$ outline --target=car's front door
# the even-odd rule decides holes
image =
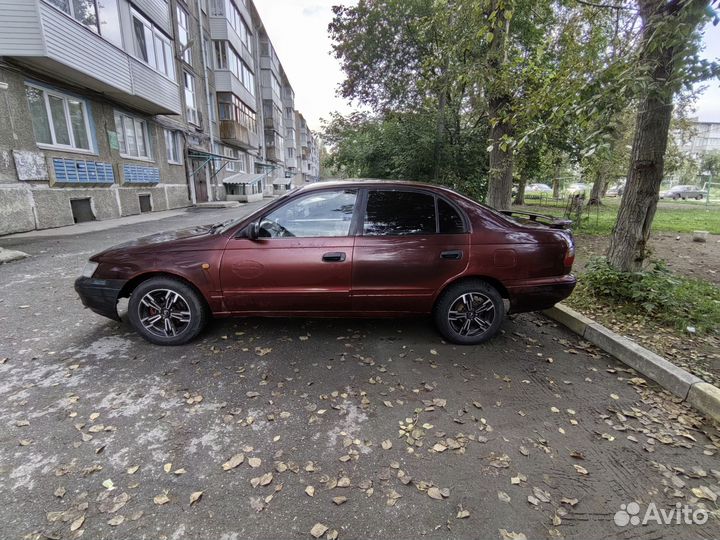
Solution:
[[[358,191],[354,188],[316,191],[295,197],[260,219],[258,238],[240,237],[230,240],[226,247],[221,266],[221,280],[224,299],[228,310],[234,312],[276,313],[295,312],[336,312],[349,311],[353,243],[352,228]]]
[[[469,255],[469,242],[468,225],[459,210],[443,198],[422,190],[369,189],[360,232],[356,238],[353,254],[352,306],[354,310],[369,312],[425,312],[430,309],[435,292],[445,283],[462,272],[467,267]]]

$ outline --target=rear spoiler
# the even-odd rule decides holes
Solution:
[[[526,212],[521,212],[510,210],[500,210],[501,213],[510,217],[518,217],[547,226],[554,229],[568,229],[572,224],[572,220],[559,218],[541,214]]]

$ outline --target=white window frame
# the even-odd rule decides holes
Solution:
[[[116,110],[114,112],[115,126],[121,158],[150,162],[154,162],[152,144],[147,120]],[[138,155],[134,155],[130,154],[127,145],[125,126],[126,121],[132,122],[133,134],[134,132],[137,148],[138,127],[140,127],[140,132],[143,137],[143,141],[146,155],[140,155],[138,147]],[[118,119],[120,119],[120,125],[118,129]]]
[[[166,149],[167,160],[169,164],[182,165],[182,161],[179,140],[179,135],[178,131],[166,129],[164,129],[164,133]]]
[[[238,153],[236,149],[227,146],[223,146],[223,154],[228,160],[226,161],[225,170],[228,172],[236,172],[236,161],[233,161],[238,158]]]
[[[131,9],[131,25],[133,48],[133,55],[137,60],[146,65],[163,76],[175,82],[175,57],[174,53],[173,40],[167,37],[162,31],[134,9]],[[148,61],[144,60],[140,51],[137,50],[138,43],[135,33],[135,19],[142,23],[152,39],[152,43],[147,43],[148,33],[145,33]],[[162,68],[159,63],[158,52],[162,52]],[[158,49],[158,40],[162,46]]]
[[[183,70],[183,85],[185,101],[185,112],[187,121],[197,126],[200,124],[197,106],[197,97],[195,77],[187,71]],[[189,106],[188,101],[188,94],[192,95],[192,107]],[[191,84],[191,88],[188,88],[188,80]]]
[[[49,89],[45,87],[29,83],[24,83],[28,86],[42,92],[46,111],[51,138],[53,143],[43,143],[35,141],[38,148],[57,149],[76,153],[95,154],[94,141],[90,127],[87,103],[84,99]],[[83,110],[85,129],[89,147],[88,149],[77,147],[75,145],[75,137],[72,128],[72,124],[69,111],[68,98],[79,101]],[[67,129],[71,144],[67,145],[57,143],[55,127],[49,102],[49,95],[62,99]]]
[[[192,65],[192,47],[188,45],[192,41],[190,31],[190,17],[187,11],[179,4],[177,4],[178,36],[178,41],[182,49],[185,48],[182,54],[182,58],[187,64]],[[181,37],[184,33],[186,39],[184,43]]]

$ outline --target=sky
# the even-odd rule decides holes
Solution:
[[[338,4],[350,5],[356,2],[337,0],[256,0],[255,5],[295,92],[295,108],[303,114],[311,129],[317,132],[321,127],[321,118],[328,118],[331,112],[336,111],[347,113],[354,109],[343,99],[336,96],[337,88],[344,78],[338,61],[330,55],[331,45],[327,30],[328,25],[332,19],[332,6]]]
[[[695,112],[701,121],[707,121],[720,122],[720,80],[716,79],[700,85],[707,87],[696,103]],[[702,56],[710,60],[716,60],[720,59],[720,23],[717,27],[709,23],[704,30],[704,43],[705,47]]]
[[[357,3],[353,1],[331,0],[257,0],[255,4],[296,94],[295,106],[305,117],[311,129],[316,131],[321,128],[321,118],[328,118],[331,112],[338,111],[345,114],[353,110],[352,106],[336,95],[337,88],[344,77],[338,61],[330,55],[331,43],[326,29],[332,18],[332,5],[341,3],[346,5]],[[716,79],[701,85],[708,87],[696,102],[695,113],[701,121],[711,121],[720,122],[720,81]],[[705,49],[702,55],[709,59],[720,59],[720,26],[714,27],[708,23],[704,32]]]

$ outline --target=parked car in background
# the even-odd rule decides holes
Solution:
[[[497,212],[450,190],[437,186],[409,182],[354,181],[311,184],[288,193],[248,216],[214,225],[152,235],[112,248],[91,257],[75,287],[84,305],[101,315],[118,320],[117,303],[120,297],[129,297],[127,314],[132,327],[149,342],[164,345],[182,345],[198,335],[211,316],[393,317],[411,315],[431,315],[444,339],[461,344],[478,344],[497,334],[505,314],[545,309],[568,297],[577,283],[571,271],[576,249],[566,221],[535,214]]]
[[[660,193],[660,199],[671,199],[675,200],[682,199],[682,200],[691,199],[702,200],[706,195],[706,191],[699,187],[688,185],[680,185],[670,188],[670,189]]]
[[[617,184],[611,187],[607,190],[606,195],[608,197],[622,197],[624,191],[625,185],[624,183],[620,183],[622,184]]]
[[[566,190],[566,193],[570,195],[575,195],[584,194],[588,190],[589,186],[583,183],[574,183],[570,184]]]
[[[552,195],[553,191],[551,187],[545,184],[539,183],[534,183],[527,186],[526,185],[525,194],[526,197],[539,197],[543,195]]]

